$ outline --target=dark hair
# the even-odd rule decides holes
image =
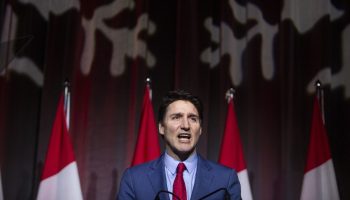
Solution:
[[[161,103],[159,107],[158,114],[158,123],[162,122],[168,106],[172,103],[176,101],[181,100],[188,101],[194,105],[198,112],[201,123],[203,120],[203,108],[202,103],[198,97],[191,94],[185,91],[181,90],[175,90],[173,91],[169,91],[163,98]]]

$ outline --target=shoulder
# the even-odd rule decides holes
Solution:
[[[240,184],[237,173],[235,170],[220,164],[219,163],[204,159],[204,158],[200,157],[198,161],[199,161],[198,166],[200,170],[201,175],[207,174],[206,176],[211,178],[212,182],[214,186],[211,187],[216,188],[226,188],[231,198],[229,199],[241,199],[240,197],[241,193],[241,189]]]
[[[158,180],[160,176],[158,175],[161,173],[156,173],[163,171],[158,167],[161,167],[161,163],[163,163],[161,157],[160,158],[142,164],[127,168],[124,172],[120,182],[119,190],[118,195],[118,199],[144,199],[140,197],[145,197],[145,199],[151,199],[156,195],[152,192],[153,190],[153,183],[157,183],[157,181],[152,181],[153,178]]]
[[[128,187],[132,187],[139,183],[141,181],[147,180],[148,177],[150,173],[154,173],[152,172],[159,170],[159,166],[160,168],[162,164],[162,157],[157,158],[159,159],[154,160],[141,164],[130,167],[125,170],[122,176],[120,184],[122,188],[123,187],[126,185],[128,185]]]
[[[138,175],[146,174],[149,172],[154,171],[158,171],[158,170],[163,168],[164,166],[164,154],[163,154],[156,159],[151,161],[150,161],[137,165],[127,168],[124,172],[124,174],[135,175],[133,174]]]
[[[216,162],[205,159],[203,157],[199,156],[199,165],[203,165],[200,167],[204,167],[208,169],[208,171],[212,172],[218,175],[219,176],[233,177],[237,177],[237,172],[233,169],[225,166]]]
[[[125,173],[134,174],[145,173],[151,169],[156,169],[158,167],[163,165],[162,162],[162,156],[158,158],[157,159],[140,164],[130,167],[125,170]]]

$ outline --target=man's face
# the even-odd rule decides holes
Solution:
[[[201,124],[198,112],[195,106],[191,102],[182,100],[178,100],[168,105],[163,121],[159,125],[159,133],[164,136],[166,144],[166,148],[169,155],[178,160],[182,160],[180,157],[192,155],[190,154],[194,152],[197,143],[201,134]]]

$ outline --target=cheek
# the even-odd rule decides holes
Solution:
[[[194,131],[198,137],[199,136],[202,134],[202,130],[200,126],[197,124],[198,125],[194,126],[193,130],[196,130]]]
[[[167,132],[169,132],[171,134],[175,134],[179,127],[180,126],[176,123],[172,123],[168,125],[170,126],[167,127]]]
[[[164,128],[163,132],[164,130],[163,135],[166,136],[168,138],[172,138],[176,136],[176,128],[171,126],[167,126],[169,127]]]

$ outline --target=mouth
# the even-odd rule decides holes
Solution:
[[[189,141],[191,138],[191,134],[187,133],[180,133],[178,136],[178,137],[180,140],[181,141]]]

